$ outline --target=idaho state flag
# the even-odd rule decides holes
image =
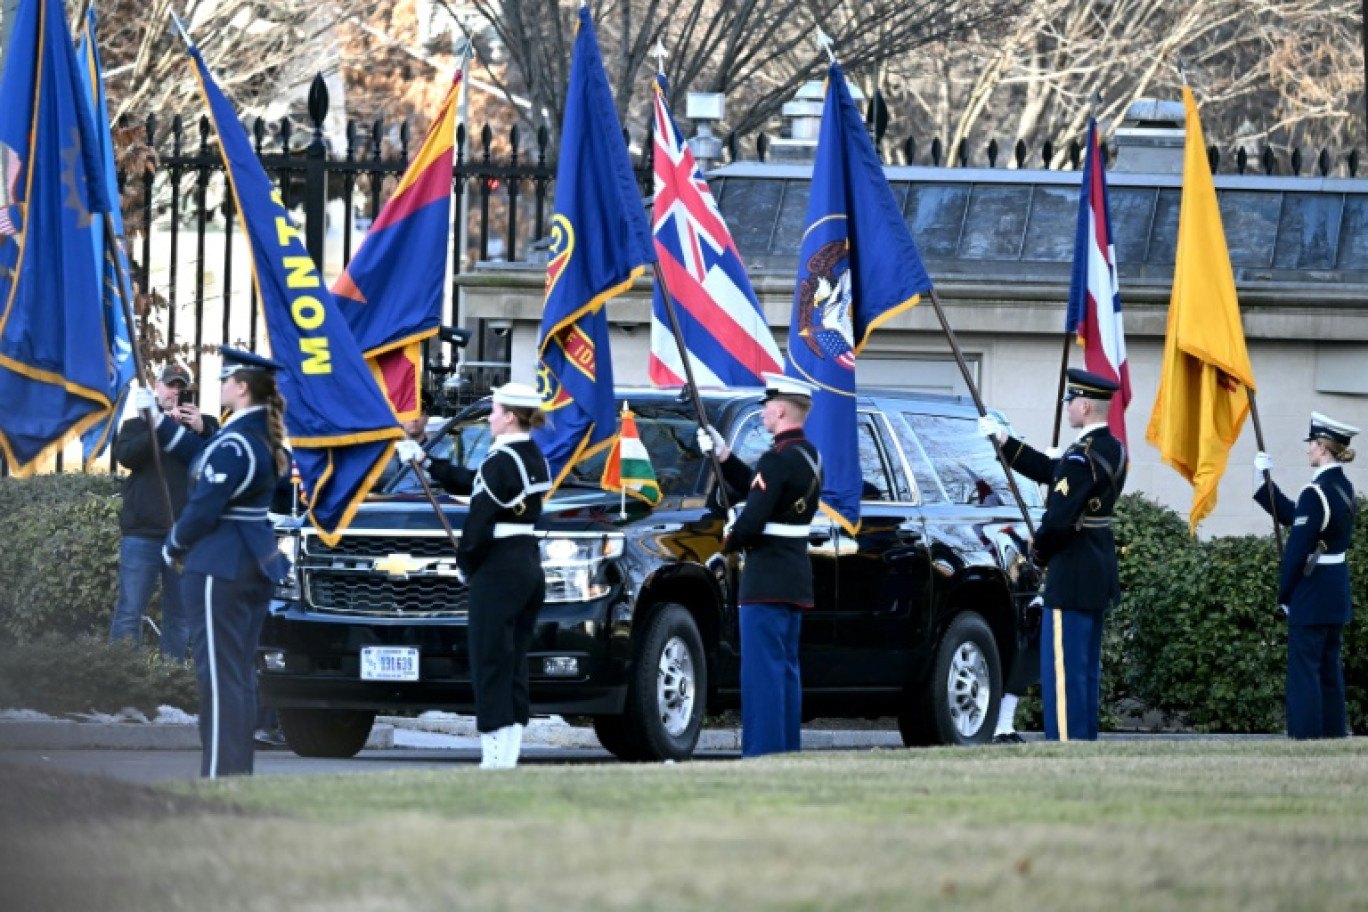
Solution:
[[[544,310],[538,350],[538,384],[549,425],[533,433],[551,468],[554,491],[578,459],[613,440],[616,416],[605,302],[626,289],[655,259],[653,242],[587,8],[581,6],[570,74],[560,148]]]
[[[458,70],[437,116],[417,154],[373,224],[362,245],[332,289],[336,301],[401,422],[417,416],[420,404],[421,341],[436,334],[441,321],[443,290],[448,261],[454,145],[461,77]]]
[[[114,238],[107,238],[105,219],[93,219],[91,226],[91,240],[96,260],[96,270],[101,276],[101,306],[104,324],[104,348],[107,354],[108,393],[112,406],[109,414],[83,435],[83,458],[87,472],[107,447],[122,412],[135,369],[132,346],[132,332],[125,319],[124,300],[133,301],[128,260],[124,245],[124,225],[119,203],[116,169],[101,64],[96,42],[96,13],[93,4],[89,10],[78,50],[85,91],[91,105],[102,165],[101,175],[109,199]]]
[[[859,529],[862,482],[858,450],[856,400],[856,359],[876,327],[915,305],[932,284],[885,176],[839,65],[833,62],[828,71],[825,102],[807,211],[807,227],[800,249],[795,299],[788,341],[789,372],[818,386],[804,433],[823,455],[824,475],[821,509],[853,534]]]
[[[334,545],[387,463],[402,432],[384,396],[366,366],[360,348],[304,246],[302,233],[292,222],[254,152],[232,106],[216,86],[197,48],[189,49],[216,130],[225,167],[250,248],[254,282],[263,311],[272,357],[285,366],[277,378],[286,403],[285,422],[304,488],[309,492],[309,515],[324,541]]]
[[[1176,260],[1159,387],[1146,437],[1166,461],[1194,486],[1190,532],[1215,508],[1219,483],[1249,410],[1248,392],[1257,392],[1246,347],[1231,264],[1197,108],[1189,87],[1183,87],[1187,131]]]
[[[91,245],[91,225],[109,209],[97,135],[60,0],[23,0],[17,11],[0,87],[0,447],[13,475],[32,476],[46,459],[110,414],[110,383],[99,275]]]

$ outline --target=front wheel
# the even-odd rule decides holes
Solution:
[[[965,612],[955,617],[938,644],[931,674],[921,691],[910,694],[899,720],[899,729],[906,747],[931,744],[962,745],[985,744],[991,740],[1001,699],[1002,681],[999,653],[991,630],[980,614]]]
[[[334,710],[297,708],[280,708],[278,712],[283,733],[290,749],[302,757],[347,759],[354,756],[365,746],[377,714],[373,711]]]
[[[707,672],[701,637],[693,617],[680,605],[668,604],[662,606],[651,618],[640,641],[632,670],[624,715],[615,719],[597,716],[594,726],[604,747],[620,759],[631,762],[689,759],[700,735],[706,702]]]

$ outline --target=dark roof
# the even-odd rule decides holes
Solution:
[[[933,280],[947,278],[1068,280],[1076,227],[1080,172],[1032,170],[889,167],[885,171]],[[1215,182],[1236,280],[1293,281],[1332,284],[1368,284],[1368,179],[1218,175]],[[710,184],[747,266],[756,274],[793,275],[806,218],[810,165],[742,162],[711,171]],[[1119,272],[1125,277],[1170,280],[1174,262],[1182,181],[1179,175],[1108,174],[1110,205]]]

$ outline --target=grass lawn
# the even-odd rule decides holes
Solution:
[[[757,761],[652,765],[528,766],[512,772],[481,771],[463,763],[447,770],[318,777],[264,777],[175,786],[184,806],[168,816],[53,820],[22,828],[0,827],[0,896],[6,909],[141,910],[759,909],[1057,909],[1368,910],[1368,738],[1335,742],[1151,742],[810,754]],[[206,813],[205,803],[230,802],[249,813]]]

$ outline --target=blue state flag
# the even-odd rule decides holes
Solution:
[[[189,49],[220,143],[221,153],[251,252],[254,279],[274,360],[285,366],[277,377],[286,402],[285,423],[309,504],[309,516],[325,542],[334,545],[389,460],[401,430],[356,341],[306,249],[301,231],[295,226],[257,158],[233,108],[213,80],[197,48]]]
[[[544,309],[538,353],[538,384],[549,424],[534,435],[549,464],[557,486],[577,461],[610,443],[616,433],[616,414],[605,302],[626,289],[655,259],[653,242],[587,8],[581,6],[568,87],[561,138]]]
[[[89,10],[78,48],[84,92],[91,105],[101,164],[101,176],[110,205],[113,239],[107,239],[105,219],[92,220],[91,239],[97,273],[101,276],[101,300],[108,381],[107,392],[112,406],[109,415],[83,434],[83,458],[87,471],[106,449],[123,410],[126,397],[135,373],[131,333],[126,321],[123,301],[132,302],[132,290],[117,183],[117,177],[101,62],[96,42],[96,12],[93,3]]]
[[[110,206],[102,176],[98,139],[82,84],[77,58],[60,0],[23,0],[17,11],[0,87],[0,447],[13,475],[29,476],[64,446],[110,414],[110,401],[99,276],[90,244],[90,227]]]
[[[818,385],[805,433],[823,455],[825,480],[821,508],[852,534],[859,529],[862,482],[858,450],[856,400],[856,361],[874,329],[912,306],[933,287],[838,65],[831,64],[826,82],[825,102],[807,211],[807,226],[800,249],[794,304],[788,341],[788,373]]]

